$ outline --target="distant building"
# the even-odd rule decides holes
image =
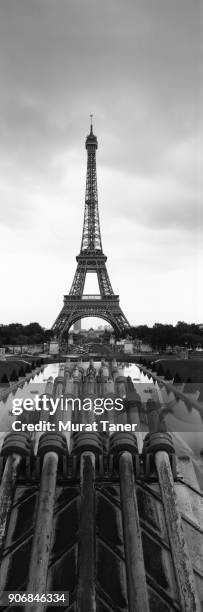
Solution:
[[[3,361],[5,360],[5,348],[1,347],[0,348],[0,360]]]
[[[82,329],[81,332],[83,338],[95,338],[102,337],[104,335],[104,331],[102,328],[101,330],[90,328],[89,330],[85,329]]]
[[[145,343],[141,343],[140,350],[140,352],[147,353],[148,353],[152,352],[152,348],[149,344]]]
[[[59,345],[58,341],[53,340],[53,341],[50,342],[49,349],[49,353],[53,355],[58,354],[59,352]]]
[[[133,342],[129,340],[125,340],[124,343],[124,353],[131,354],[133,354],[134,350]]]
[[[98,330],[96,330],[92,328],[90,328],[87,332],[86,337],[89,338],[95,338],[99,335],[97,331]]]
[[[80,319],[74,323],[73,327],[73,331],[76,332],[76,333],[81,331],[81,319]]]

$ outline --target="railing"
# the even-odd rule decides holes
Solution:
[[[88,295],[82,295],[82,299],[85,300],[99,300],[103,299],[101,297],[101,295],[98,295],[90,294]]]
[[[109,299],[114,301],[119,299],[119,296],[114,294],[112,295],[104,295],[106,296],[96,295],[92,294],[79,296],[77,295],[67,294],[69,295],[64,295],[64,299],[66,300],[66,299],[75,301],[80,300],[98,300],[96,301],[103,300],[109,300]]]

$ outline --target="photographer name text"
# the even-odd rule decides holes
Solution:
[[[62,396],[55,398],[45,395],[41,396],[37,395],[33,398],[15,398],[12,402],[12,414],[16,416],[21,416],[21,419],[14,420],[12,424],[12,430],[16,432],[86,432],[94,431],[93,432],[101,431],[106,432],[129,431],[136,431],[137,423],[118,422],[114,423],[112,417],[113,412],[117,415],[116,422],[119,414],[124,408],[124,399],[112,397],[98,398],[71,398]],[[75,415],[73,423],[71,417],[72,412],[78,415],[82,413],[91,413],[97,417],[111,413],[111,421],[107,418],[97,420],[87,419],[93,422],[76,422]],[[32,414],[34,418],[32,423],[31,420]],[[38,416],[43,417],[38,420]]]

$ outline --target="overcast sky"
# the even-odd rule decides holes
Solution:
[[[120,304],[131,324],[186,321],[203,322],[201,290],[202,205],[199,167],[201,130],[201,79],[200,42],[202,37],[199,2],[194,0],[59,0],[3,0],[0,4],[0,236],[1,280],[0,323],[37,321],[44,326],[51,327],[61,308],[64,294],[69,292],[76,266],[75,258],[80,248],[84,207],[86,164],[85,138],[89,130],[89,114],[94,113],[94,128],[99,144],[97,155],[99,203],[103,250],[108,257],[107,266],[114,291],[120,295]]]

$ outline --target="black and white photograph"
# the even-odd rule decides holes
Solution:
[[[201,612],[203,605],[203,257],[202,156],[203,119],[202,68],[203,9],[198,0],[0,0],[0,485],[0,607],[2,611],[48,612],[55,609],[70,612]]]

